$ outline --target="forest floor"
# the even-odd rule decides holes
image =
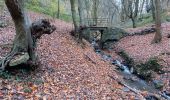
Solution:
[[[136,98],[140,98],[136,94],[130,91],[127,92],[123,90],[124,87],[118,83],[115,79],[120,79],[122,76],[118,76],[115,70],[115,66],[112,65],[108,62],[103,61],[100,56],[96,54],[90,44],[86,42],[83,46],[77,43],[73,37],[69,33],[72,29],[72,24],[67,23],[63,21],[51,19],[52,24],[53,24],[58,28],[55,32],[50,35],[45,35],[41,38],[39,42],[37,51],[39,55],[40,61],[41,63],[39,67],[34,70],[20,69],[0,73],[0,100],[3,99],[11,100],[15,99],[22,100],[26,99],[31,100],[64,100],[69,99],[73,100],[77,99],[94,100],[111,100],[109,99],[118,100],[133,100]],[[9,16],[5,16],[6,20],[8,20],[7,26],[3,28],[0,28],[0,58],[4,57],[10,50],[12,42],[14,38],[15,32],[14,24]],[[39,18],[47,18],[47,16],[31,12],[29,14],[32,20]]]

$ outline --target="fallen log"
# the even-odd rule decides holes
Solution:
[[[148,27],[150,28],[147,28],[134,32],[129,33],[128,37],[129,36],[140,35],[144,35],[156,32],[156,28],[152,27]]]

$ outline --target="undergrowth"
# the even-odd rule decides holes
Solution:
[[[40,6],[38,3],[33,4],[28,2],[27,4],[26,2],[26,8],[32,11],[33,11],[45,14],[50,16],[54,18],[57,18],[57,12],[58,14],[57,9],[57,3],[54,7],[54,4],[47,5],[49,6],[47,7]],[[60,19],[65,21],[70,22],[72,21],[72,16],[68,14],[63,13],[64,11],[63,12],[63,7],[61,7],[60,15]]]

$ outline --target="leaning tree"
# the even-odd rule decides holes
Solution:
[[[50,24],[48,20],[44,19],[39,20],[29,24],[29,20],[24,10],[24,0],[5,0],[5,3],[10,13],[15,25],[16,34],[13,42],[13,46],[9,54],[7,54],[4,58],[0,60],[0,69],[3,70],[8,67],[12,67],[23,64],[34,65],[36,64],[37,57],[35,51],[36,53],[36,45],[37,39],[38,39],[44,34],[48,34],[52,33],[55,29],[55,26],[51,25]]]

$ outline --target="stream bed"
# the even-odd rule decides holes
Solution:
[[[139,91],[147,91],[149,93],[155,94],[159,94],[160,96],[166,100],[170,100],[170,94],[165,91],[161,92],[163,91],[156,89],[153,81],[149,82],[146,81],[138,77],[137,75],[133,74],[133,69],[129,69],[129,66],[125,66],[123,63],[118,60],[113,59],[112,56],[108,55],[107,55],[100,49],[96,49],[94,46],[95,42],[94,41],[92,45],[94,48],[95,52],[101,56],[104,61],[108,61],[114,65],[117,66],[118,74],[124,77],[123,78],[124,83],[125,83],[130,87]],[[155,97],[151,95],[147,95],[149,96],[145,97],[146,100],[160,100]],[[126,92],[131,91],[131,90],[125,87],[123,90]]]

